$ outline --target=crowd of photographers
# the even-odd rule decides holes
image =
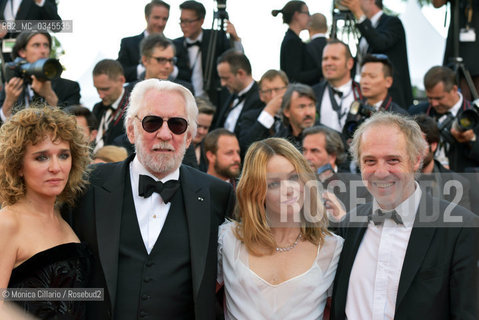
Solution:
[[[438,166],[461,173],[474,173],[479,167],[478,116],[473,104],[462,94],[457,82],[457,74],[446,66],[434,66],[423,76],[427,101],[413,105],[406,49],[405,33],[401,20],[384,12],[381,0],[353,0],[335,1],[339,8],[350,13],[361,36],[356,58],[352,56],[349,45],[333,38],[328,39],[328,25],[325,16],[320,13],[310,14],[306,2],[290,1],[281,9],[271,11],[274,16],[280,15],[288,28],[281,46],[280,59],[281,70],[268,70],[257,83],[252,76],[252,68],[234,25],[228,20],[224,5],[219,6],[219,17],[225,20],[223,30],[202,29],[206,12],[204,6],[198,1],[185,1],[179,6],[182,37],[170,41],[163,33],[169,17],[170,5],[160,0],[153,0],[145,6],[146,29],[140,34],[122,39],[117,60],[107,59],[97,62],[93,72],[93,81],[101,101],[94,106],[86,106],[94,113],[83,118],[95,118],[88,121],[89,140],[95,151],[106,145],[124,146],[130,153],[135,150],[126,137],[123,125],[123,120],[131,91],[138,81],[153,78],[177,82],[190,90],[209,113],[200,112],[198,119],[199,131],[183,162],[207,172],[208,165],[203,139],[210,130],[225,128],[236,136],[242,158],[253,142],[269,137],[285,137],[302,151],[305,129],[319,126],[329,128],[342,140],[344,153],[348,153],[349,144],[355,130],[362,122],[376,112],[392,112],[407,116],[424,114],[433,119],[434,131],[440,133],[435,139],[431,155]],[[21,32],[17,37],[4,76],[5,84],[0,94],[0,117],[3,122],[17,109],[39,101],[62,107],[80,105],[80,88],[77,82],[61,78],[61,67],[56,59],[49,59],[52,46],[52,37],[46,32]],[[334,172],[357,173],[357,168],[350,158],[332,151],[335,159],[342,159],[340,165],[329,168]],[[298,35],[303,30],[309,30],[310,40],[305,44]],[[465,42],[461,42],[461,54],[470,50]],[[437,8],[445,3],[435,0],[434,4]],[[471,67],[473,79],[477,78],[474,67]],[[469,175],[469,183],[475,183],[473,175]],[[324,148],[323,143],[317,142],[319,148]],[[314,168],[320,171],[323,164]]]

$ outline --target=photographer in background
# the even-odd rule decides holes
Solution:
[[[395,71],[393,77],[395,80],[391,88],[390,93],[394,101],[403,106],[408,106],[412,104],[412,92],[407,54],[406,38],[404,28],[401,21],[398,17],[387,15],[382,11],[383,7],[382,0],[342,0],[340,3],[346,7],[352,12],[356,19],[356,26],[361,35],[358,53],[358,63],[361,63],[362,58],[368,53],[377,53],[386,54],[392,62]]]
[[[49,81],[42,81],[33,76],[30,78],[11,77],[6,84],[0,94],[0,106],[1,104],[0,116],[3,123],[11,114],[15,107],[29,106],[32,102],[42,102],[52,106],[63,107],[80,103],[80,87],[78,83],[70,80],[59,78]],[[21,32],[17,38],[12,53],[12,57],[14,60],[18,57],[22,58],[28,63],[33,63],[40,59],[49,58],[52,45],[52,38],[48,33],[40,32]]]
[[[393,67],[391,62],[387,56],[382,54],[368,54],[363,59],[361,65],[361,71],[360,86],[362,94],[367,104],[374,107],[378,111],[389,111],[408,115],[407,111],[396,103],[389,94],[388,91],[393,83]]]
[[[448,166],[452,170],[458,172],[465,172],[466,168],[475,167],[479,167],[479,142],[477,138],[479,131],[478,127],[468,130],[462,132],[455,127],[454,123],[459,115],[464,111],[472,108],[470,102],[463,98],[462,94],[458,90],[455,73],[451,69],[440,66],[434,66],[424,75],[424,84],[428,101],[418,105],[410,107],[408,111],[412,115],[420,114],[424,113],[432,117],[437,121],[441,134],[441,140],[437,157],[443,165]]]
[[[462,1],[454,0],[431,0],[432,3],[435,8],[443,7],[448,1],[451,5],[450,16],[451,17],[447,39],[443,65],[448,65],[451,63],[450,58],[455,57],[454,48],[454,41],[458,41],[459,56],[463,58],[463,62],[466,68],[470,73],[476,89],[479,92],[479,59],[477,59],[477,54],[479,50],[478,31],[479,33],[479,1],[475,0],[466,0]],[[469,100],[473,100],[471,95],[470,90],[464,77],[461,77],[459,86],[465,98]],[[454,13],[456,9],[459,9],[459,19],[457,29],[458,35],[454,35],[455,29]]]

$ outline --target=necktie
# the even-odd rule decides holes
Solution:
[[[178,180],[169,180],[163,184],[161,181],[156,181],[149,176],[145,175],[140,175],[139,184],[139,195],[145,198],[147,198],[151,196],[153,192],[159,193],[165,203],[170,202],[178,188],[179,188],[180,184]]]
[[[197,40],[199,41],[197,41],[190,43],[186,42],[186,47],[189,48],[193,46],[196,46],[201,47],[201,41]]]
[[[401,217],[395,210],[389,211],[384,211],[380,209],[377,209],[373,214],[369,216],[369,220],[373,221],[375,225],[379,225],[383,224],[386,219],[392,219],[395,223],[399,225],[401,224],[402,226],[403,222]]]

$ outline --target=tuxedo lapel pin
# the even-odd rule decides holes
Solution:
[[[200,196],[198,196],[197,200],[201,202],[205,201],[204,200],[204,198]]]

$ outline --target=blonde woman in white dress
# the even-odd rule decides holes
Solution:
[[[318,192],[315,176],[307,162],[291,143],[281,138],[271,138],[254,143],[249,149],[245,158],[243,174],[237,187],[237,197],[236,216],[239,222],[227,222],[220,227],[219,240],[218,285],[224,284],[225,292],[225,319],[322,319],[327,299],[330,293],[344,239],[327,231],[327,217]]]

